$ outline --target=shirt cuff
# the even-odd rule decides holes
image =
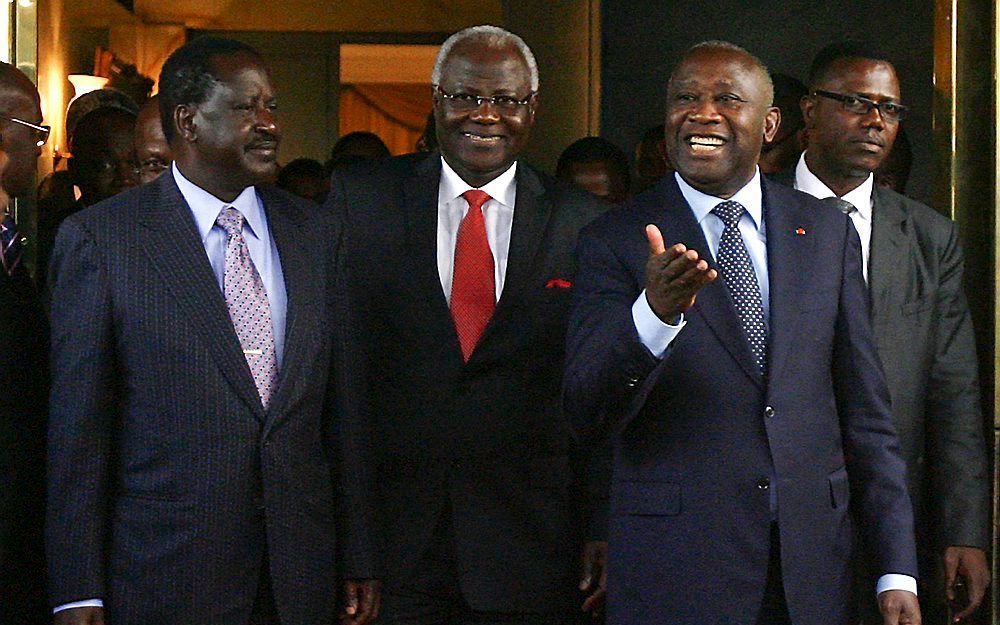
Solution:
[[[880,577],[877,582],[876,593],[877,595],[889,590],[902,590],[910,592],[917,596],[917,583],[916,579],[910,576],[901,574],[885,574]]]
[[[98,607],[103,608],[103,601],[100,599],[90,599],[88,600],[77,601],[58,606],[53,609],[53,614],[70,609],[88,607]]]
[[[669,346],[687,322],[682,313],[677,325],[666,324],[653,312],[646,298],[646,291],[642,290],[632,307],[632,316],[640,341],[651,353],[656,359],[661,359]]]

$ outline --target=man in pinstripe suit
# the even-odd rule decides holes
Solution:
[[[279,134],[269,73],[255,50],[235,41],[204,37],[182,47],[166,63],[160,78],[162,124],[176,159],[170,173],[71,217],[61,227],[51,265],[54,385],[51,402],[48,539],[51,598],[58,624],[259,625],[331,623],[340,591],[343,622],[363,625],[377,613],[377,572],[369,546],[367,442],[355,409],[348,338],[334,321],[349,314],[338,292],[338,234],[292,197],[261,184],[274,176]]]

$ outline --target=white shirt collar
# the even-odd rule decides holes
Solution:
[[[510,208],[514,207],[515,177],[517,164],[516,160],[507,170],[480,188],[494,200]],[[441,156],[442,172],[439,188],[439,204],[451,202],[467,191],[474,188],[462,179]]]
[[[837,197],[835,193],[812,172],[807,165],[804,152],[803,151],[795,170],[795,188],[821,199]],[[870,173],[866,180],[860,185],[844,195],[841,199],[851,203],[857,208],[859,215],[867,221],[871,221],[872,207],[872,197],[874,185],[874,176]]]
[[[184,177],[175,161],[170,167],[175,181],[184,199],[191,209],[203,244],[215,223],[218,216],[224,207],[231,206],[235,208],[244,216],[245,224],[249,229],[251,235],[259,238],[265,231],[265,217],[253,186],[247,187],[231,202],[224,202]]]
[[[726,199],[708,195],[692,187],[676,171],[674,175],[683,196],[690,206],[699,224],[703,221],[716,205],[722,202],[729,201],[739,202],[745,208],[752,219],[758,232],[763,227],[762,211],[762,189],[759,169],[757,169],[752,179],[730,198]]]

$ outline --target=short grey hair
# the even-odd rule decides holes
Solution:
[[[773,101],[774,87],[770,72],[766,65],[756,56],[743,47],[724,40],[707,40],[695,44],[687,49],[682,56],[682,60],[685,59],[693,53],[701,49],[720,49],[740,54],[746,56],[756,68],[758,68],[764,77],[771,99],[769,106],[773,105]]]
[[[490,48],[501,48],[512,44],[519,50],[530,73],[530,88],[532,92],[537,92],[539,84],[539,78],[536,60],[531,50],[521,37],[502,28],[491,25],[480,25],[461,30],[450,36],[442,45],[437,56],[432,73],[431,80],[432,84],[439,85],[441,80],[443,67],[455,45],[466,40],[475,40]]]

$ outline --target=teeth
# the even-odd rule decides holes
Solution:
[[[493,143],[498,141],[502,138],[494,135],[492,136],[485,136],[477,135],[469,133],[462,133],[467,137],[474,141],[478,142],[489,143]]]
[[[716,137],[707,137],[697,136],[688,139],[692,146],[720,146],[725,142],[721,139]]]

